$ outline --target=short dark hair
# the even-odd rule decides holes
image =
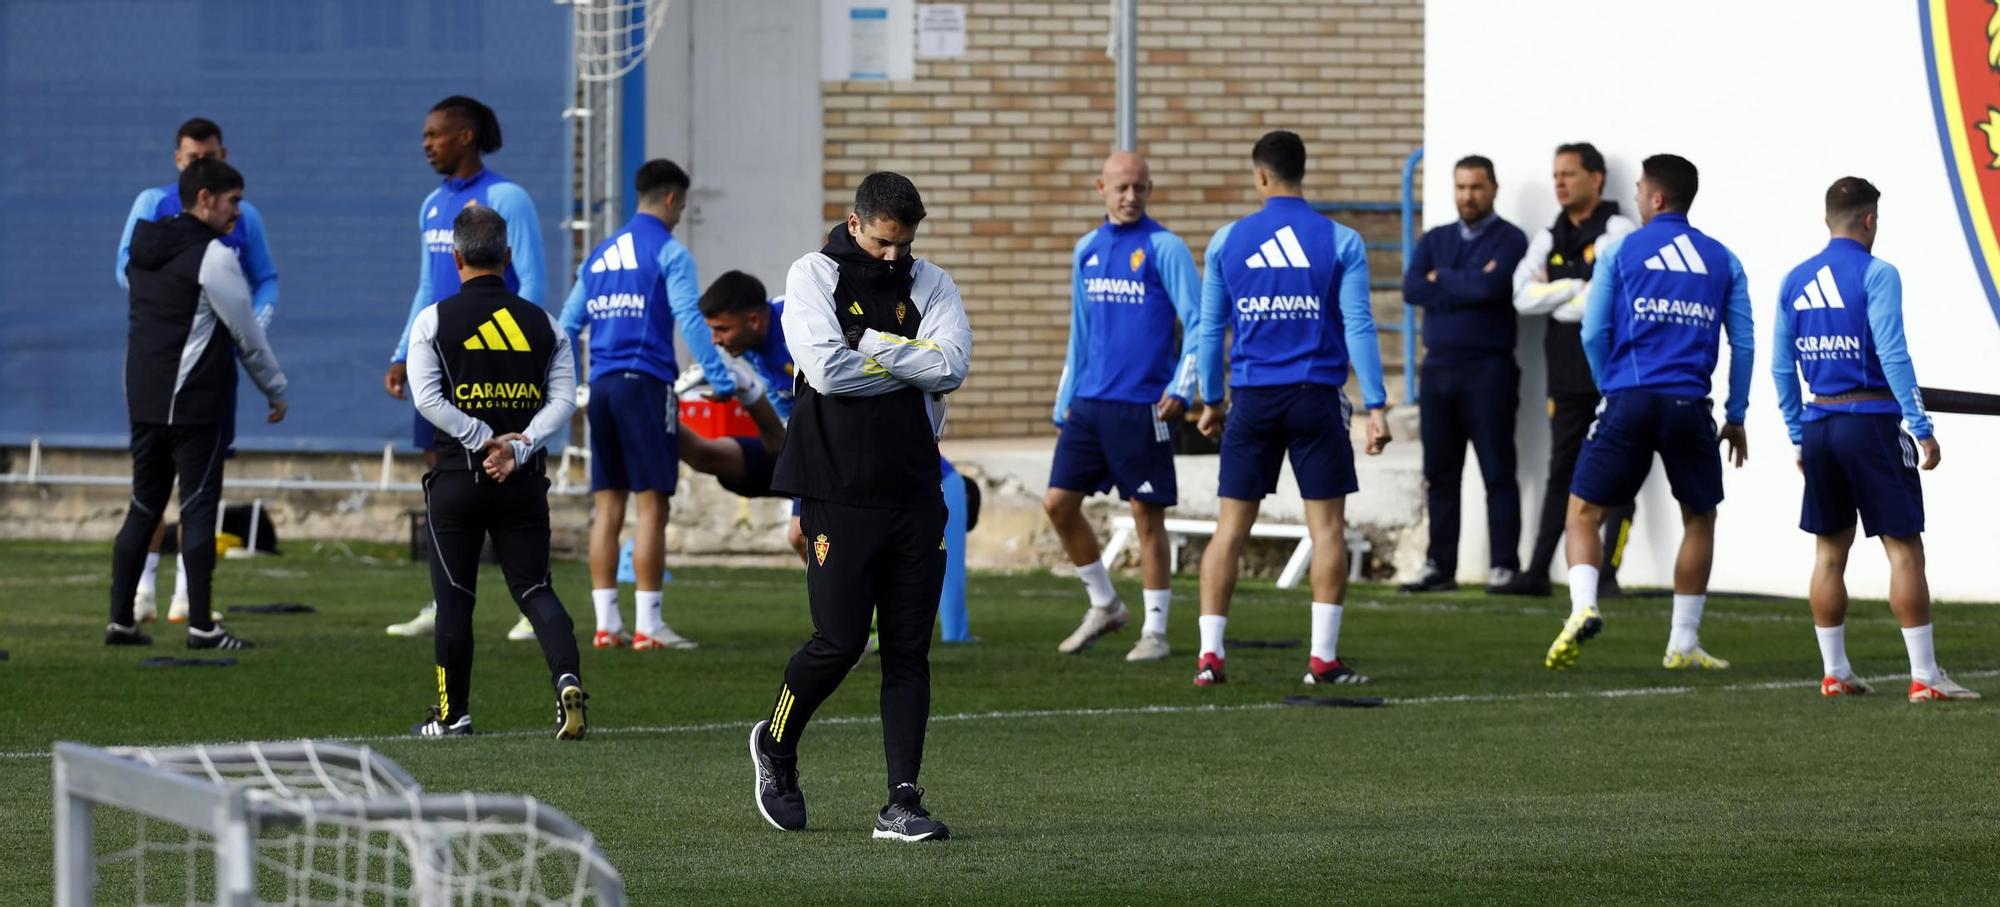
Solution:
[[[505,263],[508,246],[506,221],[496,210],[482,205],[469,205],[458,212],[453,222],[453,237],[456,251],[467,266],[485,269],[497,269]]]
[[[433,105],[432,112],[448,111],[465,119],[474,131],[474,144],[481,153],[492,153],[502,148],[502,133],[497,117],[490,107],[475,99],[465,96],[453,95]]]
[[[1251,156],[1254,163],[1270,172],[1275,181],[1289,185],[1302,184],[1306,169],[1307,155],[1303,140],[1295,133],[1283,130],[1267,132],[1254,145]]]
[[[1853,226],[1869,213],[1876,213],[1881,192],[1866,179],[1850,176],[1837,179],[1827,190],[1825,198],[1826,217],[1829,224],[1836,226]]]
[[[195,117],[187,120],[178,127],[175,139],[175,147],[178,148],[182,139],[191,139],[197,142],[205,142],[212,139],[220,142],[222,138],[222,128],[212,120],[200,117]]]
[[[1606,165],[1604,157],[1594,145],[1588,142],[1563,143],[1555,149],[1555,155],[1573,154],[1578,156],[1580,164],[1586,172],[1598,174],[1606,173]]]
[[[705,318],[727,313],[745,314],[767,308],[769,304],[764,285],[756,278],[744,272],[731,270],[717,277],[699,299],[699,310]]]
[[[639,201],[643,203],[655,203],[671,193],[685,193],[691,185],[691,178],[681,167],[668,159],[650,159],[638,169],[635,178],[635,188]]]
[[[1645,159],[1642,164],[1642,178],[1665,196],[1664,211],[1685,212],[1690,208],[1698,190],[1698,171],[1694,164],[1681,156],[1671,154],[1657,154]]]
[[[206,190],[213,194],[220,194],[244,188],[245,184],[242,176],[237,170],[222,160],[211,157],[196,159],[181,171],[178,184],[178,194],[184,211],[195,208],[200,190]]]
[[[898,173],[883,171],[869,174],[857,188],[853,210],[862,222],[869,222],[885,218],[893,220],[907,227],[916,227],[927,215],[918,190],[908,178]]]
[[[1465,156],[1457,161],[1454,166],[1454,170],[1465,169],[1483,169],[1489,181],[1497,185],[1497,177],[1493,162],[1485,156],[1475,154]]]

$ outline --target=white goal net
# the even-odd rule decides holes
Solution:
[[[587,830],[553,807],[519,795],[425,793],[403,768],[371,749],[335,743],[301,741],[170,748],[103,749],[58,742],[54,760],[58,905],[121,904],[154,905],[624,905],[623,883]]]

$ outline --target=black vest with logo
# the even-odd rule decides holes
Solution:
[[[774,468],[774,491],[852,506],[910,509],[942,505],[941,466],[924,392],[914,386],[874,396],[824,395],[812,387],[803,370],[796,373],[794,407],[783,449]],[[836,226],[822,252],[838,264],[838,277],[833,296],[837,318],[844,331],[856,325],[906,337],[916,337],[922,316],[911,296],[913,260],[885,263],[858,249],[844,223]],[[790,305],[806,304],[801,300],[789,300]]]
[[[465,283],[459,293],[438,302],[436,343],[442,368],[446,399],[458,409],[487,423],[496,435],[525,431],[545,402],[547,377],[556,346],[554,330],[544,309],[508,291],[502,278],[486,276]],[[434,434],[438,469],[480,469],[480,457],[465,450],[457,439],[440,431]],[[531,473],[540,473],[543,457],[539,452],[533,462],[521,466]]]
[[[1552,248],[1544,264],[1549,282],[1572,278],[1589,281],[1596,263],[1594,243],[1605,234],[1608,220],[1620,212],[1616,201],[1603,201],[1581,225],[1573,224],[1566,213],[1559,213],[1551,229]],[[1598,396],[1598,392],[1581,341],[1581,324],[1549,319],[1544,340],[1548,393],[1552,397]]]

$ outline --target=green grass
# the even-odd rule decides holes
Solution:
[[[1376,710],[1280,708],[1282,696],[1302,692],[1303,650],[1234,649],[1225,688],[1192,688],[1195,604],[1192,582],[1177,583],[1172,660],[1138,667],[1122,661],[1130,632],[1076,658],[1052,651],[1080,613],[1076,582],[1044,575],[975,575],[971,594],[976,644],[934,650],[935,709],[923,782],[957,839],[923,847],[872,842],[867,830],[884,797],[873,664],[858,668],[805,735],[801,761],[813,830],[786,836],[767,827],[751,807],[744,733],[768,708],[786,658],[809,631],[798,571],[678,568],[667,599],[669,620],[702,646],[690,653],[583,652],[594,734],[580,745],[547,739],[550,698],[536,647],[502,639],[515,616],[496,571],[485,571],[472,711],[484,736],[436,742],[397,738],[435,696],[429,642],[383,636],[427,596],[425,572],[376,547],[360,560],[295,543],[284,558],[221,565],[221,602],[301,600],[319,608],[310,616],[239,616],[231,626],[262,644],[230,669],[142,669],[142,652],[100,646],[109,552],[103,545],[0,544],[0,645],[13,655],[0,672],[0,888],[9,904],[51,900],[50,742],[123,744],[310,737],[360,738],[388,753],[431,789],[525,792],[558,806],[595,831],[638,904],[762,902],[1157,903],[1220,902],[1846,903],[1990,901],[2000,864],[2000,713],[1988,702],[1909,706],[1893,678],[1872,699],[1821,701],[1814,641],[1802,603],[1719,599],[1709,603],[1703,644],[1736,665],[1717,674],[1669,674],[1658,667],[1669,603],[1652,597],[1607,603],[1607,628],[1570,673],[1548,673],[1539,662],[1566,604],[1470,595],[1402,597],[1376,586],[1354,589],[1342,645],[1390,704]],[[1940,659],[1972,687],[1997,686],[2000,607],[1951,603],[1938,608]],[[1300,638],[1307,631],[1306,595],[1262,582],[1239,592],[1231,637]],[[1848,636],[1861,672],[1885,678],[1906,668],[1900,638],[1883,604],[1857,602]],[[583,630],[591,624],[583,569],[564,563],[557,580]],[[158,655],[180,651],[180,630],[156,626]]]

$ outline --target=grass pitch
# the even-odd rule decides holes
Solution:
[[[1567,603],[1469,594],[1412,597],[1365,585],[1350,593],[1342,651],[1377,683],[1337,693],[1387,697],[1379,710],[1290,708],[1278,701],[1303,692],[1304,649],[1232,648],[1226,687],[1194,689],[1195,587],[1177,581],[1171,660],[1140,666],[1122,661],[1136,626],[1073,658],[1053,652],[1081,612],[1076,582],[1041,574],[973,576],[973,644],[934,650],[935,701],[924,774],[928,805],[954,828],[951,843],[901,846],[868,838],[884,794],[874,664],[862,664],[804,734],[801,767],[813,828],[790,836],[768,828],[752,807],[744,736],[768,709],[786,659],[809,632],[798,570],[675,569],[666,615],[697,652],[583,651],[593,732],[581,745],[550,739],[551,698],[536,646],[503,640],[516,615],[495,569],[482,574],[472,738],[424,742],[400,736],[435,697],[429,642],[384,636],[428,597],[426,573],[386,548],[293,545],[285,557],[220,565],[220,602],[308,602],[317,614],[234,617],[230,626],[261,644],[229,669],[140,668],[141,657],[181,653],[181,629],[155,625],[151,651],[101,646],[109,556],[105,545],[0,544],[0,755],[0,890],[9,904],[51,902],[50,743],[61,738],[108,745],[321,737],[361,740],[390,754],[430,789],[530,793],[592,828],[638,904],[742,902],[1213,903],[1774,903],[1993,902],[2000,849],[2000,701],[1907,705],[1902,642],[1884,604],[1857,601],[1847,634],[1856,669],[1878,681],[1876,697],[1822,702],[1814,635],[1803,603],[1718,598],[1709,602],[1702,642],[1735,667],[1705,674],[1661,670],[1669,601],[1645,597],[1605,603],[1607,629],[1566,674],[1540,667]],[[1937,607],[1939,659],[1963,683],[2000,693],[2000,607],[1952,603]],[[1232,639],[1300,639],[1308,634],[1307,595],[1246,581],[1230,625]],[[586,639],[590,610],[583,566],[560,564],[557,584]]]

